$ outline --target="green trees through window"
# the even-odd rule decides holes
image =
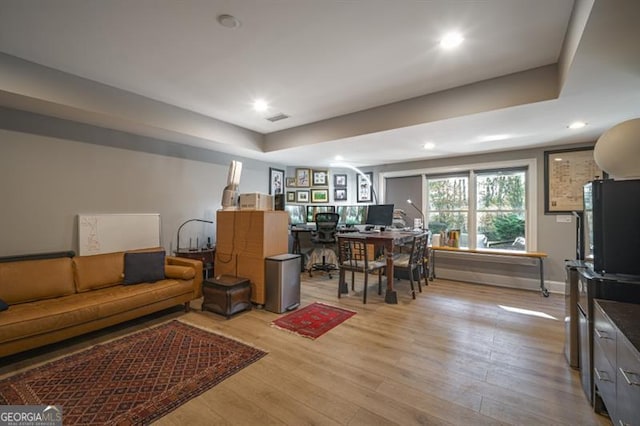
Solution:
[[[469,247],[468,230],[475,227],[475,248],[496,248],[512,250],[525,250],[526,208],[526,168],[483,171],[471,171],[456,175],[427,177],[427,204],[429,228],[432,233],[440,233],[455,229],[460,230],[461,236],[460,247]],[[473,201],[469,203],[472,195]]]

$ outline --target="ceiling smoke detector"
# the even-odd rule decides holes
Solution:
[[[217,19],[218,23],[224,27],[228,28],[233,29],[240,27],[241,23],[237,18],[231,15],[226,14],[222,14],[217,17]]]
[[[283,113],[279,113],[273,116],[265,118],[272,122],[274,122],[289,118],[289,116]]]

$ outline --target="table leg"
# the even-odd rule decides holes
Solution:
[[[542,294],[544,297],[548,297],[549,293],[548,289],[545,288],[544,281],[544,279],[543,258],[539,256],[539,260],[540,280],[540,287]]]
[[[398,304],[397,293],[393,286],[394,275],[393,254],[393,242],[392,240],[384,245],[385,254],[386,258],[386,270],[387,288],[385,296],[385,303],[390,304]]]

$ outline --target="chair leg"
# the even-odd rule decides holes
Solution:
[[[413,274],[413,270],[411,269],[409,269],[409,277],[411,290],[412,298],[415,299],[416,299],[415,291],[414,287]]]
[[[423,262],[422,271],[423,269],[423,275],[425,282],[425,286],[428,286],[429,268],[427,263],[425,262]]]
[[[378,270],[378,295],[380,295],[382,294],[381,279],[382,271],[380,270]]]
[[[363,304],[366,304],[367,296],[368,278],[368,274],[365,270],[364,275],[364,280],[363,299]]]
[[[354,271],[350,271],[353,273],[351,273],[351,277],[352,291],[355,291],[355,273]]]
[[[422,287],[421,282],[422,278],[421,273],[420,266],[419,264],[416,268],[416,269],[418,273],[418,280],[417,280],[419,292],[422,293]]]

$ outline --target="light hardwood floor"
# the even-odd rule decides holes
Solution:
[[[200,301],[194,301],[192,312],[185,314],[176,310],[98,333],[22,357],[16,357],[0,366],[1,375],[173,318],[235,338],[268,351],[268,355],[159,420],[158,425],[212,424],[255,425],[273,424],[370,425],[400,424],[455,425],[511,424],[528,425],[610,425],[609,419],[593,413],[582,391],[578,373],[567,366],[563,353],[564,329],[564,297],[554,293],[548,299],[535,292],[461,283],[439,279],[433,282],[413,301],[408,292],[408,281],[397,281],[399,305],[388,305],[376,293],[376,280],[371,284],[367,305],[362,305],[361,284],[356,285],[357,293],[337,299],[337,280],[318,274],[312,278],[302,273],[302,306],[318,301],[356,311],[356,315],[316,340],[307,339],[271,327],[270,322],[281,315],[258,309],[236,315],[229,320],[216,314],[199,311]],[[526,314],[503,309],[515,308],[531,311]]]

